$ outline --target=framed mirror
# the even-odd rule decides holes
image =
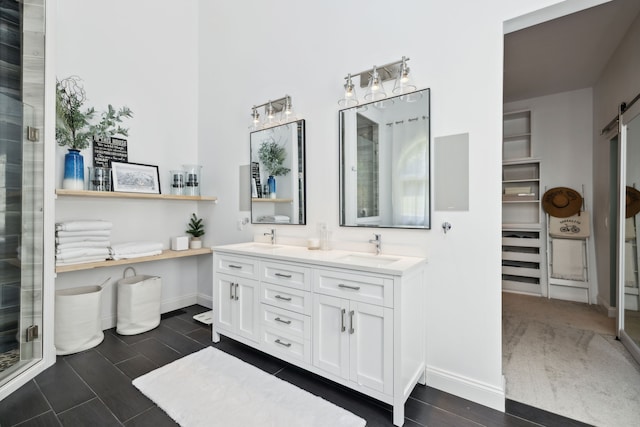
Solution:
[[[306,187],[305,164],[305,124],[304,120],[297,121],[250,133],[251,207],[251,220],[253,224],[295,224],[302,225],[306,224]]]
[[[418,91],[346,109],[339,111],[340,147],[340,226],[359,227],[411,228],[430,229],[430,89]]]

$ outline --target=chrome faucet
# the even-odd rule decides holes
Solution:
[[[274,245],[275,245],[276,237],[276,232],[275,228],[271,228],[269,232],[264,233],[265,236],[270,236],[271,244]]]
[[[376,255],[380,255],[381,251],[381,234],[378,234],[374,233],[375,238],[374,239],[370,239],[369,242],[375,244],[376,250]]]

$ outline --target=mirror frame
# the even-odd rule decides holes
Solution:
[[[374,228],[411,229],[418,230],[430,230],[433,207],[431,197],[432,164],[431,153],[431,115],[430,88],[425,88],[406,94],[389,97],[379,101],[374,101],[339,110],[339,218],[339,224],[341,227]],[[427,157],[426,162],[427,171],[426,200],[428,204],[425,210],[426,218],[425,226],[384,224],[380,225],[376,224],[346,224],[345,217],[346,213],[345,192],[345,169],[344,117],[346,111],[357,110],[370,105],[387,102],[391,100],[395,102],[407,102],[401,99],[407,96],[415,95],[417,93],[421,93],[426,98],[427,106],[426,118],[428,122],[426,126],[427,137],[426,148]]]
[[[250,132],[249,169],[249,182],[250,208],[251,224],[262,225],[306,225],[307,221],[306,200],[306,127],[304,118],[298,120],[289,122]],[[254,134],[267,131],[272,131],[284,126],[297,126],[297,143],[298,171],[291,170],[288,174],[291,180],[299,179],[298,194],[298,215],[297,222],[269,222],[257,221],[257,215],[254,208],[255,199],[252,195],[253,193],[252,189],[253,185],[252,181],[253,175],[251,168],[253,160],[254,149],[252,142]]]

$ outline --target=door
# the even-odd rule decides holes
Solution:
[[[351,381],[386,394],[392,394],[393,388],[392,378],[393,370],[393,342],[391,342],[393,335],[393,329],[392,325],[393,313],[392,309],[359,302],[351,301],[348,313],[348,330],[350,338],[350,377]]]
[[[259,285],[257,281],[246,279],[237,279],[235,282],[235,305],[234,310],[237,312],[233,315],[236,319],[237,328],[236,332],[243,337],[257,342],[259,339],[258,325],[259,313]]]
[[[230,332],[234,332],[233,312],[233,308],[235,300],[235,286],[234,277],[218,274],[217,273],[215,286],[217,299],[218,303],[217,310],[213,310],[216,314],[216,328]]]
[[[636,102],[627,108],[625,112],[620,115],[620,160],[619,169],[620,175],[618,229],[618,287],[618,326],[620,340],[640,364],[640,298],[638,274],[639,268],[638,248],[640,228],[640,102]]]
[[[319,294],[315,294],[313,308],[313,365],[334,375],[347,379],[349,378],[349,340],[347,314],[349,307],[349,300]]]

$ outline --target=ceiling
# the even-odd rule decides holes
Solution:
[[[590,87],[594,85],[608,61],[640,12],[640,0],[614,0],[607,3],[505,35],[504,82],[504,102],[508,102]]]

